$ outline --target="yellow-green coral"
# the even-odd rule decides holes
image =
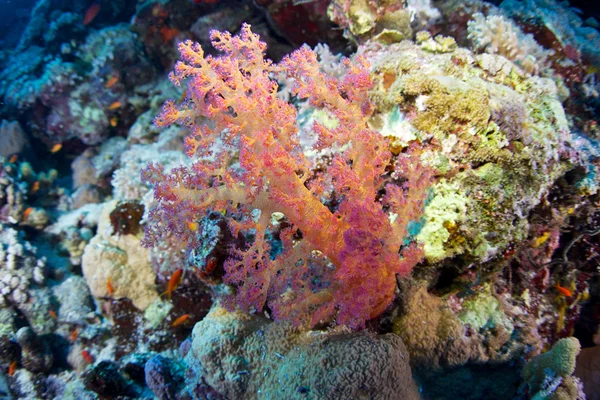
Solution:
[[[445,181],[441,181],[433,187],[434,194],[433,198],[426,208],[423,217],[425,224],[416,239],[424,244],[425,257],[430,261],[434,262],[442,259],[448,256],[450,252],[457,254],[461,252],[461,247],[459,243],[463,241],[456,232],[457,223],[465,219],[468,208],[469,199],[460,193],[460,185],[456,182],[452,183]],[[454,240],[451,246],[452,250],[447,249],[451,236]]]
[[[350,3],[348,15],[350,22],[349,28],[352,33],[357,36],[362,35],[374,28],[377,18],[376,10],[373,9],[368,6],[369,2],[365,0],[352,0]]]
[[[488,54],[475,55],[466,49],[457,48],[449,53],[435,52],[425,48],[427,43],[434,40],[429,33],[419,32],[416,44],[406,41],[385,47],[371,60],[376,87],[372,96],[381,120],[376,128],[390,136],[403,136],[402,145],[413,136],[425,145],[422,158],[446,179],[434,186],[434,197],[425,209],[424,226],[418,237],[424,244],[427,261],[434,262],[461,254],[468,256],[465,260],[488,261],[505,250],[508,245],[525,239],[528,227],[527,214],[538,204],[556,180],[572,167],[571,161],[564,158],[569,152],[569,129],[556,84],[550,79],[530,76],[505,58]],[[391,123],[396,108],[405,119],[401,125]],[[392,147],[400,147],[397,140],[391,140]],[[410,125],[414,130],[400,129]]]
[[[490,285],[485,285],[484,289],[467,299],[462,305],[463,309],[457,316],[465,325],[469,325],[476,330],[487,330],[502,326],[509,334],[515,329],[511,321],[502,310],[500,301],[492,295]]]
[[[419,96],[416,101],[416,105],[419,112],[413,122],[418,129],[436,134],[438,136],[467,130],[472,127],[478,129],[485,127],[490,119],[490,113],[487,93],[479,88],[474,88],[455,78],[451,77],[419,78],[413,74],[404,79],[404,93],[409,96]]]
[[[146,309],[144,313],[144,317],[148,323],[147,322],[147,326],[152,329],[156,329],[162,322],[167,316],[173,307],[172,303],[165,301],[159,298],[150,304]]]
[[[454,51],[457,47],[456,40],[452,37],[450,37],[439,35],[432,39],[429,32],[422,32],[417,33],[416,41],[420,44],[422,49],[430,52],[437,53],[449,53]]]

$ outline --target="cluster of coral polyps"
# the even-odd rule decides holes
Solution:
[[[315,326],[335,319],[337,323],[357,327],[381,314],[393,300],[397,275],[406,276],[422,256],[418,246],[409,244],[408,224],[419,218],[428,190],[430,173],[419,161],[415,151],[394,156],[384,138],[366,125],[373,111],[367,94],[372,85],[367,64],[361,56],[340,61],[343,73],[340,77],[328,75],[322,71],[315,52],[305,45],[276,65],[264,58],[265,44],[244,24],[239,36],[213,31],[211,35],[214,46],[224,54],[217,57],[205,57],[202,47],[187,40],[179,45],[182,57],[169,78],[177,85],[188,79],[186,97],[181,104],[166,103],[156,123],[161,126],[179,123],[188,126],[191,132],[186,141],[188,155],[194,159],[191,167],[183,166],[165,174],[160,166],[152,164],[143,172],[146,180],[153,185],[158,204],[151,213],[150,225],[146,232],[147,244],[152,245],[167,235],[174,235],[188,243],[189,251],[201,246],[198,230],[207,211],[223,211],[237,244],[229,242],[230,253],[221,261],[225,271],[222,281],[235,287],[236,292],[229,304],[247,311],[259,312],[268,307],[275,320],[293,321],[297,325]],[[295,107],[277,96],[278,85],[272,76],[276,73],[288,78],[292,95],[305,102],[312,113],[321,113],[322,119],[313,121],[314,148],[302,148]],[[304,151],[316,151],[331,156],[330,163],[311,163]],[[275,213],[282,216],[278,221],[272,217]]]

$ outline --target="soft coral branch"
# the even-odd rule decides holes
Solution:
[[[419,179],[409,178],[403,187],[394,186],[386,169],[392,165],[392,156],[383,137],[367,127],[372,111],[367,92],[371,85],[367,61],[360,57],[343,61],[347,74],[339,80],[322,72],[314,52],[307,47],[297,50],[277,65],[264,58],[265,45],[245,24],[238,36],[217,32],[211,34],[213,45],[224,54],[218,57],[205,56],[201,46],[187,41],[179,45],[182,56],[170,78],[177,85],[187,79],[187,97],[181,104],[167,103],[155,123],[161,126],[177,123],[187,125],[192,131],[186,142],[189,155],[197,160],[191,167],[183,167],[167,175],[158,167],[150,165],[145,173],[146,180],[154,185],[159,205],[153,212],[154,220],[148,229],[147,243],[158,240],[162,229],[188,240],[191,246],[197,246],[194,232],[185,229],[185,220],[197,220],[209,209],[225,210],[230,219],[234,235],[253,232],[252,241],[232,251],[230,259],[225,262],[225,282],[236,287],[235,302],[244,309],[259,311],[267,304],[275,318],[313,324],[334,318],[340,323],[358,326],[381,313],[393,299],[396,274],[406,275],[420,258],[415,246],[407,248],[403,257],[399,254],[405,239],[407,222],[418,217],[423,205],[428,175],[422,175],[420,164],[411,164],[409,172]],[[299,143],[295,107],[276,96],[277,84],[272,75],[285,74],[294,82],[293,95],[328,114],[334,123],[326,125],[315,123],[314,132],[318,137],[317,148],[340,148],[326,169],[315,174]],[[268,232],[274,230],[270,219],[274,212],[284,213],[289,227],[279,232],[285,249],[275,257],[271,256]],[[323,196],[328,186],[341,199],[334,209],[326,204]],[[399,217],[392,223],[387,208]]]

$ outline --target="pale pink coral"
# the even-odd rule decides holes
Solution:
[[[399,254],[407,235],[407,223],[420,215],[430,176],[411,156],[402,156],[394,163],[385,139],[366,125],[373,111],[366,92],[372,85],[366,60],[360,57],[343,61],[345,75],[341,78],[330,77],[321,71],[315,53],[307,47],[297,50],[277,65],[263,58],[265,44],[244,24],[239,36],[212,31],[213,46],[225,54],[219,57],[205,56],[202,47],[189,41],[179,44],[183,60],[177,64],[171,78],[176,85],[188,78],[187,99],[181,104],[167,103],[156,122],[162,126],[178,122],[187,125],[191,132],[186,141],[188,154],[196,160],[191,168],[180,167],[165,175],[160,166],[150,165],[144,173],[146,180],[154,185],[159,207],[153,210],[146,240],[151,245],[166,231],[189,241],[191,247],[198,245],[196,235],[189,228],[189,222],[200,220],[208,208],[226,211],[234,235],[253,232],[249,245],[234,249],[226,263],[224,281],[236,287],[235,302],[247,311],[260,311],[267,304],[275,318],[314,325],[335,318],[338,323],[358,326],[383,312],[393,299],[397,274],[407,275],[420,257],[420,251],[412,245]],[[275,95],[278,88],[274,74],[286,74],[294,83],[292,93],[328,115],[333,122],[329,124],[314,123],[313,129],[318,137],[316,147],[322,149],[334,146],[343,150],[335,154],[325,171],[314,172],[299,143],[295,107]],[[272,229],[272,215],[276,212],[284,214],[290,227],[279,232],[284,251],[272,259],[267,232]],[[407,167],[401,179],[391,178],[386,168]],[[339,201],[336,207],[327,207],[327,193],[335,193]]]

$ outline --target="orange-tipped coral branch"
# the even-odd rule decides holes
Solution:
[[[180,168],[165,175],[160,166],[150,165],[144,173],[145,179],[154,185],[159,205],[152,213],[153,224],[147,230],[146,242],[152,244],[164,231],[188,238],[192,247],[197,245],[194,230],[187,229],[187,221],[196,221],[209,209],[226,210],[234,234],[253,231],[251,244],[242,249],[234,249],[226,262],[224,281],[236,287],[235,303],[246,310],[260,311],[267,305],[276,319],[314,324],[335,319],[338,323],[358,326],[383,312],[393,299],[397,274],[407,275],[420,258],[420,252],[416,246],[405,246],[408,222],[419,218],[430,180],[428,172],[408,154],[394,160],[383,137],[370,129],[367,124],[372,112],[367,90],[372,86],[367,62],[359,56],[343,61],[346,73],[343,78],[330,77],[321,71],[316,54],[305,45],[277,64],[264,59],[265,44],[245,24],[238,36],[217,32],[211,34],[213,45],[224,54],[217,57],[205,56],[201,46],[187,41],[179,45],[182,57],[170,77],[177,86],[187,79],[187,97],[181,104],[167,103],[156,122],[159,127],[177,123],[189,126],[191,132],[186,141],[188,153],[195,161],[191,168]],[[295,106],[277,97],[278,86],[274,74],[284,74],[295,82],[291,93],[327,115],[332,123],[314,123],[318,149],[336,149],[330,163],[317,174],[299,141]],[[290,227],[280,232],[284,250],[273,257],[267,235],[275,212],[283,213]],[[407,175],[397,170],[393,178],[389,170],[409,161]],[[333,195],[338,199],[334,208],[330,201]]]

